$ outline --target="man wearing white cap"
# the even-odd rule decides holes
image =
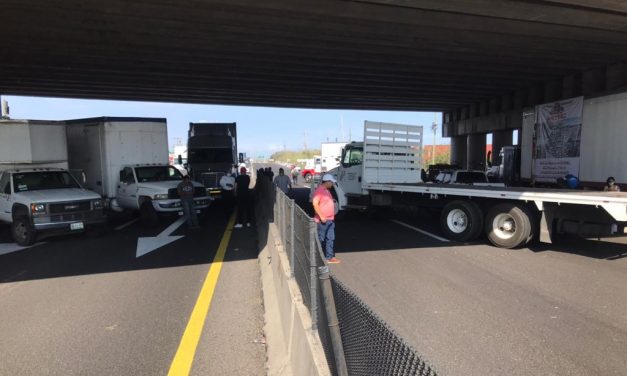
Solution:
[[[335,207],[333,198],[329,190],[332,188],[336,180],[331,174],[325,174],[322,178],[322,182],[314,193],[312,201],[315,213],[314,219],[317,224],[319,240],[325,251],[325,256],[329,264],[337,264],[341,261],[336,258],[333,247],[335,238],[335,226],[334,221]]]

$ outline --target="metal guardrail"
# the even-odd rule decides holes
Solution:
[[[331,275],[329,279],[328,267],[318,239],[316,224],[310,216],[291,199],[267,180],[258,180],[256,212],[258,224],[258,230],[264,227],[258,223],[266,218],[275,223],[290,264],[291,276],[295,279],[303,297],[303,302],[308,309],[312,319],[312,330],[317,331],[323,346],[329,367],[333,375],[403,375],[436,376],[435,371],[426,364],[411,347],[407,345],[353,293]]]

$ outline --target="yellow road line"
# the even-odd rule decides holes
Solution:
[[[215,256],[201,290],[193,310],[174,358],[169,369],[168,376],[184,376],[189,375],[198,344],[211,303],[212,299],[222,266],[224,258],[232,233],[233,227],[235,220],[235,213],[233,213],[230,218]]]

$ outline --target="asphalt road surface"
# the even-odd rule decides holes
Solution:
[[[47,239],[43,244],[17,251],[11,244],[7,227],[0,227],[0,375],[105,375],[166,375],[170,369],[222,238],[228,232],[232,234],[215,288],[212,302],[193,357],[192,374],[265,375],[265,342],[263,336],[263,309],[254,228],[229,230],[227,224],[233,208],[219,204],[212,207],[200,230],[188,230],[185,225],[175,226],[171,235],[183,237],[137,258],[138,237],[155,237],[179,219],[165,217],[156,228],[147,229],[125,217],[112,220],[109,231],[101,237],[69,236]]]
[[[343,263],[331,266],[333,273],[351,289],[443,375],[627,375],[627,246],[624,238],[601,242],[579,240],[560,246],[536,246],[530,249],[508,250],[487,246],[484,238],[473,245],[448,242],[415,230],[419,229],[440,237],[437,216],[428,213],[402,214],[395,213],[386,218],[369,218],[363,215],[349,214],[337,219],[336,251]]]

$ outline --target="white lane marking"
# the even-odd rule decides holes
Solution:
[[[444,242],[449,242],[449,240],[428,232],[426,231],[413,226],[397,220],[392,219],[391,221],[400,225],[411,229],[420,233],[438,240]]]
[[[170,236],[170,234],[176,230],[185,221],[184,217],[179,218],[164,230],[155,237],[143,237],[138,238],[136,253],[136,258],[138,258],[170,243],[184,237],[185,236]]]
[[[31,246],[19,246],[18,244],[14,243],[0,243],[0,255],[3,255],[18,251],[19,251],[33,247],[45,243],[41,242],[43,243],[37,243]]]
[[[115,231],[118,231],[123,229],[131,225],[139,220],[139,218],[135,218],[130,221],[119,226],[114,228]]]

